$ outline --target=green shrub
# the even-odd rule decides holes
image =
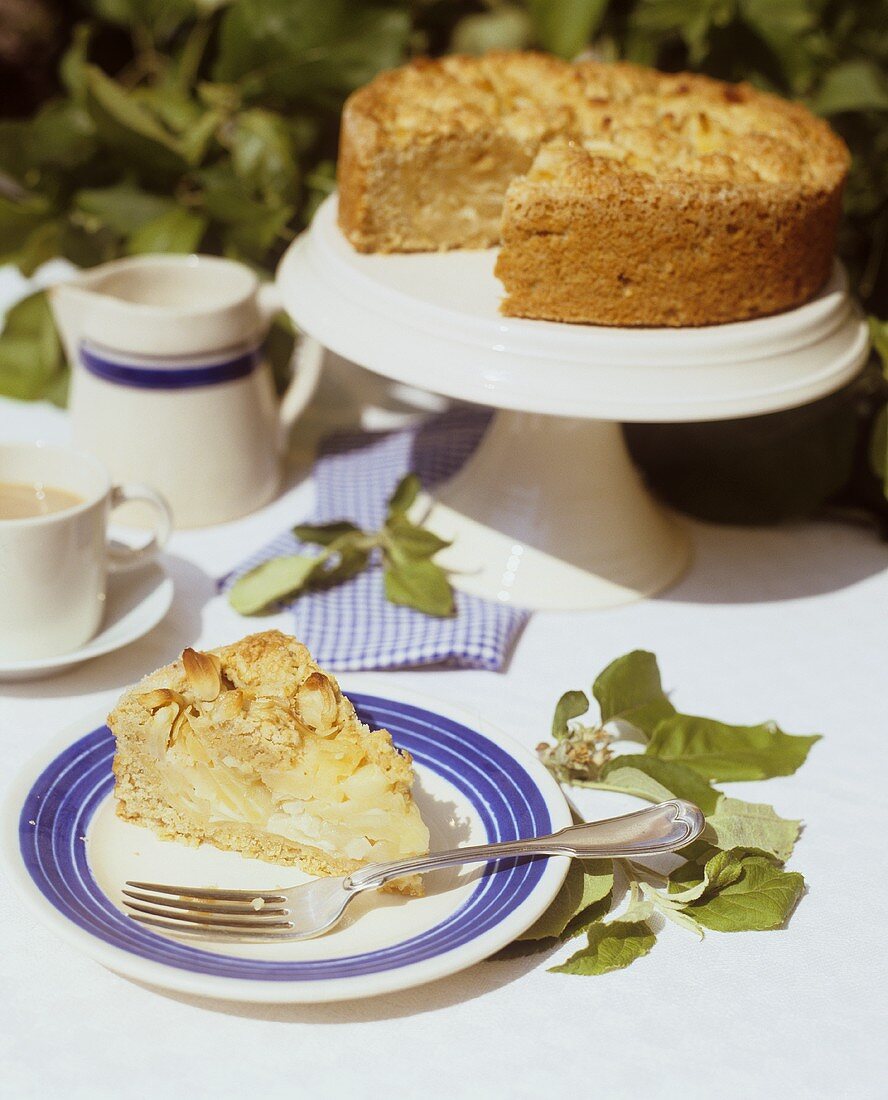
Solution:
[[[537,46],[570,58],[588,47],[602,58],[624,57],[670,69],[689,68],[732,80],[743,79],[804,101],[841,131],[854,155],[841,248],[860,299],[872,313],[888,314],[888,0],[851,4],[836,0],[527,0],[525,4],[387,0],[80,0],[58,71],[58,91],[31,118],[0,120],[0,261],[16,262],[26,273],[58,254],[84,266],[143,251],[212,251],[243,260],[267,272],[334,184],[338,117],[348,92],[415,53]],[[14,310],[0,343],[0,394],[63,400],[65,368],[46,313],[27,307],[24,319]],[[875,367],[866,380],[866,417],[873,418],[886,386]],[[872,450],[875,469],[885,470],[883,425]],[[287,340],[276,340],[281,362],[287,357]]]

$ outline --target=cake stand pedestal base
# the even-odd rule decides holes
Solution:
[[[426,525],[455,544],[435,559],[453,571],[452,581],[458,589],[492,600],[538,609],[581,610],[618,605],[661,590],[683,573],[691,557],[686,533],[652,500],[628,455],[620,426],[614,422],[567,418],[504,410],[498,412],[474,455],[451,480],[417,503],[416,516],[427,515]]]

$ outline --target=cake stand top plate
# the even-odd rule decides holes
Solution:
[[[319,209],[309,230],[294,241],[281,261],[277,276],[283,304],[298,326],[337,353],[384,376],[443,395],[497,407],[566,416],[626,421],[698,421],[752,415],[800,405],[835,391],[854,376],[866,358],[868,343],[865,323],[849,297],[844,271],[837,265],[829,282],[814,299],[797,309],[767,318],[703,328],[611,328],[504,317],[498,310],[503,287],[493,274],[496,250],[401,254],[360,254],[353,249],[338,228],[336,198],[332,195]]]

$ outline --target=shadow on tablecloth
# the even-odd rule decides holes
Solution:
[[[803,599],[849,588],[881,573],[888,567],[888,547],[869,530],[826,521],[790,523],[764,528],[722,526],[683,519],[690,529],[693,557],[690,567],[678,583],[657,597],[659,601],[688,604],[729,604],[760,603]]]
[[[172,992],[141,982],[123,979],[149,992],[195,1008],[226,1015],[271,1022],[297,1024],[347,1024],[390,1021],[437,1011],[459,1005],[494,992],[525,976],[528,972],[542,967],[557,948],[548,951],[505,961],[485,961],[459,973],[410,989],[361,1000],[299,1005],[268,1005],[233,1002]]]

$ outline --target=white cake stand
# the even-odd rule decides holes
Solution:
[[[336,197],[329,198],[282,259],[277,275],[283,303],[297,325],[336,353],[389,378],[450,397],[495,407],[499,410],[477,451],[457,475],[434,493],[428,524],[455,544],[438,559],[457,572],[454,581],[463,591],[533,609],[586,609],[616,605],[662,590],[681,574],[689,561],[688,539],[681,526],[652,500],[630,461],[619,422],[701,421],[741,417],[801,405],[834,391],[855,376],[868,353],[866,326],[848,295],[843,271],[838,266],[827,286],[807,305],[773,317],[698,329],[619,329],[506,318],[498,310],[503,288],[493,274],[495,250],[424,254],[370,255],[355,253],[336,226]]]

